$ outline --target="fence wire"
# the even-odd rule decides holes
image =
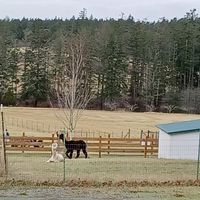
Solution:
[[[30,153],[24,153],[7,153],[8,163],[8,178],[16,180],[24,180],[36,182],[42,182],[47,181],[54,182],[63,181],[65,176],[65,181],[83,181],[100,183],[105,182],[110,182],[115,183],[125,181],[131,182],[138,181],[161,182],[167,181],[188,180],[195,180],[197,176],[197,160],[171,159],[158,159],[158,157],[149,155],[145,158],[141,156],[117,154],[103,154],[100,159],[97,154],[89,152],[87,160],[82,153],[81,153],[79,158],[75,159],[76,153],[74,152],[72,159],[65,158],[65,167],[62,162],[54,163],[47,163],[46,161],[51,157],[51,153],[38,153],[34,152]]]

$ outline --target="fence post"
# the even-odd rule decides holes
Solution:
[[[25,132],[23,132],[22,135],[22,153],[24,153],[24,149],[25,145],[24,142],[25,144]]]
[[[5,123],[4,120],[3,105],[2,103],[0,106],[1,115],[2,129],[2,138],[3,152],[4,165],[4,169],[6,176],[8,172],[7,164],[6,151],[5,141],[4,124]]]
[[[130,139],[130,128],[128,131],[128,139]]]
[[[54,136],[54,132],[52,135],[52,143],[53,145],[55,139]],[[51,156],[53,152],[52,151],[52,147],[51,150]]]
[[[149,129],[147,135],[148,133],[148,138],[150,136],[150,132]]]
[[[140,139],[142,142],[143,131],[142,129],[140,135]]]
[[[154,134],[152,134],[151,141],[151,155],[153,155],[153,151],[154,139]]]
[[[121,138],[125,137],[123,136],[123,132],[122,130]]]
[[[110,153],[110,134],[108,134],[108,156]]]
[[[54,132],[52,135],[52,144],[53,144],[55,139],[54,138]]]
[[[148,140],[148,136],[146,136],[145,141],[144,155],[145,159],[147,156],[147,150]]]
[[[99,158],[101,158],[101,146],[102,140],[102,136],[100,136],[99,139]]]

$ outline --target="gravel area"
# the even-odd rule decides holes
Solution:
[[[146,200],[144,199],[153,200],[158,200],[162,199],[167,200],[174,200],[178,199],[179,200],[185,199],[192,200],[198,200],[200,196],[200,187],[155,187],[121,188],[106,187],[100,188],[93,188],[71,187],[28,187],[22,186],[20,187],[16,186],[11,188],[5,187],[0,188],[0,200],[31,200],[35,199],[40,200],[56,200],[54,199],[62,200],[66,199],[75,200],[120,200],[128,200],[133,199]]]

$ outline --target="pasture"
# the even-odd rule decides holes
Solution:
[[[67,181],[76,181],[80,180],[98,183],[107,182],[111,181],[115,183],[123,181],[128,181],[132,182],[136,181],[161,182],[168,181],[187,180],[196,179],[196,162],[187,160],[164,160],[153,157],[144,158],[139,156],[111,156],[113,155],[106,156],[106,155],[99,159],[97,155],[89,155],[88,159],[83,158],[83,154],[81,154],[81,159],[66,159],[65,168],[65,175]],[[10,178],[14,178],[16,180],[30,180],[38,182],[45,181],[62,181],[64,173],[63,172],[63,163],[46,163],[50,156],[50,154],[34,153],[19,153],[17,154],[13,153],[8,155],[9,170],[9,174]]]
[[[186,160],[176,160],[158,159],[154,156],[148,155],[146,159],[143,156],[123,155],[104,154],[100,159],[97,154],[89,154],[89,159],[84,159],[82,152],[80,159],[65,160],[65,179],[68,186],[79,187],[84,187],[91,195],[98,196],[102,199],[117,199],[116,191],[118,191],[119,200],[124,198],[122,197],[157,199],[163,198],[168,199],[180,199],[180,197],[187,199],[191,197],[198,200],[198,187],[188,187],[188,185],[176,186],[181,181],[186,181],[195,180],[196,176],[196,161]],[[78,125],[77,130],[89,131],[95,134],[106,132],[111,133],[114,137],[121,136],[123,130],[124,134],[130,129],[131,131],[131,137],[135,137],[139,136],[141,130],[148,131],[146,130],[157,131],[156,124],[186,120],[199,119],[199,115],[156,113],[138,113],[118,111],[114,112],[104,111],[92,111],[85,111]],[[4,109],[5,119],[5,126],[13,136],[20,136],[24,132],[29,136],[51,136],[55,131],[63,128],[63,125],[55,115],[63,116],[63,113],[57,109],[43,108],[23,108],[7,107]],[[8,180],[14,180],[40,182],[47,182],[59,183],[63,181],[64,173],[64,167],[63,163],[45,163],[51,157],[50,153],[42,153],[36,152],[26,153],[12,153],[7,153],[8,165]],[[74,189],[80,192],[79,196],[68,192],[70,198],[76,196],[80,199],[91,199],[80,193],[84,190],[82,188]],[[33,193],[34,189],[29,188],[25,193],[28,195]],[[131,187],[125,188],[130,183]],[[41,193],[44,190],[40,187]],[[41,131],[42,128],[47,131]],[[69,192],[73,189],[67,189]],[[185,192],[189,188],[189,192]],[[98,190],[99,186],[102,189]],[[199,182],[196,184],[199,186]],[[110,188],[108,193],[108,187]],[[20,194],[18,196],[20,200]]]
[[[141,130],[148,131],[146,130],[157,131],[156,124],[195,119],[199,119],[199,115],[189,114],[179,114],[157,113],[147,112],[149,113],[141,113],[118,111],[105,111],[85,110],[80,120],[77,127],[77,131],[90,132],[96,133],[101,132],[105,132],[113,134],[114,136],[121,135],[122,131],[123,131],[125,135],[129,128],[132,135],[136,135],[140,133]],[[63,112],[58,109],[44,108],[13,107],[6,107],[4,110],[6,126],[12,135],[22,135],[22,131],[26,133],[26,135],[49,136],[51,133],[64,128],[63,124],[58,117],[62,119],[65,118]]]

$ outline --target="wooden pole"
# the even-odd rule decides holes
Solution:
[[[110,134],[108,134],[108,156],[110,153]]]
[[[122,130],[121,137],[121,138],[125,137],[123,136],[123,132]]]
[[[152,134],[151,141],[151,155],[153,155],[153,149],[154,141],[153,143],[154,139],[154,134]]]
[[[54,136],[54,132],[52,135],[52,143],[53,145],[55,139]],[[53,152],[52,151],[52,147],[51,150],[51,156]]]
[[[129,128],[128,135],[129,140],[130,138],[130,132],[131,132]]]
[[[22,153],[24,153],[24,149],[25,147],[24,143],[26,142],[25,139],[25,132],[23,132],[22,137],[23,137],[22,142]]]
[[[143,130],[141,130],[140,138],[142,142],[143,133]]]
[[[147,149],[148,141],[148,137],[147,135],[145,139],[145,144],[144,155],[145,159],[147,156]]]
[[[101,158],[101,146],[102,140],[102,136],[100,136],[99,139],[99,158]]]
[[[2,125],[2,136],[3,142],[2,140],[3,144],[3,149],[4,163],[4,167],[5,173],[7,176],[7,163],[6,154],[5,141],[4,126],[4,119],[3,110],[3,106],[1,103],[1,111]]]

